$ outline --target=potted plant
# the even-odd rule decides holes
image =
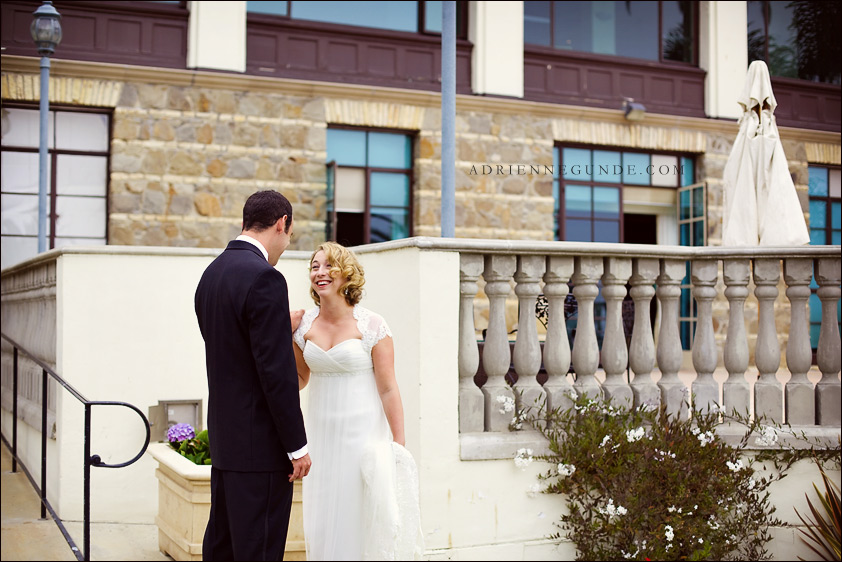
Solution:
[[[155,520],[159,531],[159,549],[176,560],[202,560],[202,543],[210,511],[211,495],[210,491],[211,463],[206,430],[197,434],[189,424],[178,424],[169,428],[167,434],[168,442],[149,445],[148,452],[159,463],[155,473],[158,480],[158,513]],[[306,560],[306,555],[304,543],[301,495],[301,480],[295,482],[293,502],[284,560]]]

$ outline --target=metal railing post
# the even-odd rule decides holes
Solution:
[[[17,472],[17,450],[18,400],[18,348],[13,346],[13,425],[13,429],[12,460],[12,471],[13,473]]]
[[[41,454],[41,519],[46,519],[47,483],[47,412],[48,390],[48,378],[46,369],[42,369],[42,417]]]
[[[84,523],[83,536],[83,556],[86,561],[90,560],[90,487],[91,465],[90,445],[91,431],[91,404],[86,402],[85,407],[84,436],[84,448],[83,503],[84,515],[83,519]]]

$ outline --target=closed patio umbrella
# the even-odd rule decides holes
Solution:
[[[774,113],[777,103],[773,94],[768,69],[764,61],[753,61],[749,67],[742,94],[738,100],[743,109],[739,131],[724,171],[724,197],[723,246],[790,246],[808,244],[810,240],[801,206],[790,173],[776,124]]]

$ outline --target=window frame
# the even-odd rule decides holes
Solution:
[[[326,240],[337,241],[338,219],[338,214],[335,207],[337,171],[341,168],[363,170],[365,175],[365,186],[363,220],[363,244],[371,244],[371,174],[379,172],[406,174],[409,183],[408,204],[406,208],[408,221],[407,238],[414,236],[414,206],[415,152],[418,132],[405,129],[347,125],[343,124],[328,124],[327,130],[347,130],[367,133],[371,132],[380,133],[399,134],[408,137],[410,144],[410,165],[407,169],[363,166],[338,165],[334,159],[329,160],[326,164],[328,170],[332,170],[332,199],[326,202]],[[327,238],[329,227],[331,236]]]
[[[57,207],[58,157],[66,155],[73,156],[91,156],[104,157],[106,161],[104,202],[105,208],[104,240],[107,246],[109,242],[111,161],[111,149],[113,138],[113,130],[114,112],[113,108],[101,107],[75,106],[67,104],[51,103],[49,107],[49,112],[81,113],[105,115],[108,121],[107,127],[108,133],[107,145],[109,150],[103,151],[94,151],[48,148],[49,168],[49,175],[47,189],[47,196],[49,200],[47,250],[55,249],[56,237]],[[39,154],[39,147],[27,147],[3,144],[0,148],[0,152],[9,152],[35,154]],[[40,105],[21,102],[4,101],[3,108],[18,109],[40,112]],[[3,237],[14,238],[32,238],[28,235],[4,234]],[[88,238],[100,241],[101,237],[74,236],[71,238]],[[65,196],[67,197],[100,198],[99,196]],[[15,192],[2,191],[3,194]]]

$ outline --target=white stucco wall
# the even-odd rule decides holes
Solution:
[[[522,98],[524,94],[523,26],[524,10],[522,1],[477,1],[469,3],[469,39],[473,43],[471,84],[474,94],[491,94]]]
[[[705,112],[708,117],[719,118],[739,118],[742,113],[737,99],[742,90],[748,66],[747,39],[747,3],[743,1],[702,1],[700,7],[699,67],[707,72],[705,83]]]
[[[458,425],[458,343],[459,253],[406,248],[359,253],[368,277],[362,304],[384,316],[392,330],[395,343],[396,371],[404,403],[408,446],[419,464],[422,525],[430,560],[571,559],[576,555],[570,542],[555,545],[547,540],[564,510],[562,497],[555,495],[528,496],[527,491],[537,480],[537,474],[549,468],[536,462],[522,471],[510,460],[461,461]],[[64,253],[59,257],[57,307],[57,371],[90,400],[124,400],[144,410],[164,399],[207,399],[203,344],[193,312],[193,295],[200,276],[218,251],[168,248],[109,248]],[[153,524],[157,506],[156,463],[148,455],[129,468],[92,470],[92,520]],[[65,392],[60,392],[57,410],[58,441],[49,445],[60,470],[51,472],[50,499],[64,520],[82,519],[82,448],[83,408]],[[92,451],[111,463],[123,462],[136,453],[143,439],[142,427],[134,413],[110,406],[94,407]],[[772,490],[778,517],[795,524],[794,506],[806,510],[805,495],[819,479],[814,467],[802,464]],[[287,277],[292,308],[309,308],[307,261],[310,252],[287,252],[277,267]],[[776,541],[768,546],[778,561],[810,556],[793,530],[775,530]],[[23,424],[25,448],[37,447],[37,432]],[[3,411],[4,433],[10,428],[10,415]]]
[[[196,68],[244,72],[246,68],[246,2],[240,0],[219,2],[206,0],[188,2],[190,11],[188,33],[187,68]]]

